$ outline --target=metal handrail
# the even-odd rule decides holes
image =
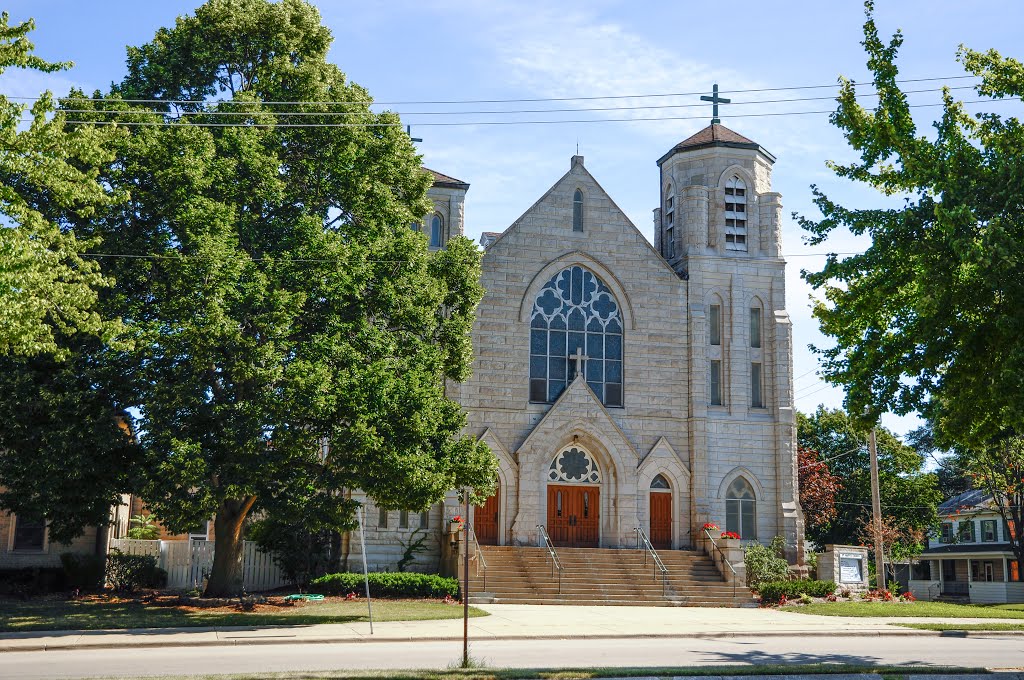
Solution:
[[[637,549],[639,550],[642,544],[645,550],[644,555],[644,563],[646,566],[647,560],[647,555],[651,554],[655,566],[661,573],[663,585],[663,596],[667,596],[667,580],[668,570],[654,548],[642,527],[635,527],[634,530],[637,536]]]
[[[558,574],[558,593],[561,594],[561,580],[563,568],[558,557],[553,544],[544,525],[536,525],[536,528],[539,529],[540,533],[552,562],[551,576],[554,577],[554,572],[557,568]]]
[[[729,568],[733,575],[732,581],[733,583],[734,597],[736,593],[737,572],[722,550],[715,541],[711,535],[708,529],[703,529],[704,533],[715,549],[718,553],[721,559]]]
[[[473,527],[472,523],[467,523],[469,537],[476,546],[477,574],[479,575],[482,566],[483,574],[482,590],[486,592],[487,564]]]

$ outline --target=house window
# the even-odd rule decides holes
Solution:
[[[953,526],[951,522],[944,522],[941,526],[941,542],[945,544],[949,544],[953,543]]]
[[[573,232],[583,232],[583,194],[580,189],[576,189],[574,193],[573,202]]]
[[[388,528],[388,511],[383,508],[379,508],[378,524],[378,528],[384,529]]]
[[[725,193],[725,226],[726,250],[747,251],[746,239],[747,235],[746,191],[745,183],[736,175],[726,182]]]
[[[721,345],[721,305],[715,304],[711,304],[709,310],[709,330],[710,344],[714,346]]]
[[[958,538],[960,542],[975,542],[974,522],[969,520],[967,521],[962,521],[958,523]]]
[[[995,520],[981,520],[981,542],[993,542],[997,541],[997,526]]]
[[[431,217],[430,247],[440,247],[442,243],[443,221],[442,217],[436,213]]]
[[[762,368],[762,364],[758,362],[751,362],[751,406],[757,408],[762,408],[764,405],[763,399]]]
[[[750,308],[750,348],[761,348],[762,341],[761,338],[761,321],[762,317],[760,308]]]
[[[420,513],[419,527],[422,529],[429,529],[429,511],[424,511]]]
[[[399,528],[405,529],[409,527],[409,510],[401,510],[399,514]]]
[[[410,230],[417,232],[420,232],[422,228],[420,224],[417,222],[414,222],[410,223]]]
[[[45,522],[42,517],[24,516],[16,515],[14,519],[14,532],[12,549],[16,551],[43,551],[45,543]]]
[[[722,388],[721,384],[722,376],[721,366],[722,362],[719,360],[712,360],[710,363],[710,368],[709,389],[710,393],[709,400],[711,405],[722,405]]]
[[[1004,517],[1003,522],[1003,540],[1008,542],[1015,539],[1016,535],[1014,528],[1013,522],[1008,522]]]
[[[584,370],[587,384],[606,406],[619,407],[623,405],[623,331],[620,310],[610,290],[594,273],[577,265],[562,270],[550,279],[537,296],[531,315],[529,400],[536,403],[553,403],[576,376],[577,370]]]
[[[726,497],[726,530],[737,533],[743,540],[753,540],[757,538],[756,523],[756,499],[751,485],[743,477],[739,477],[729,485]]]
[[[674,198],[671,185],[666,188],[665,211],[664,215],[665,233],[665,242],[664,246],[665,256],[669,259],[674,258],[676,254],[675,249],[674,226]]]

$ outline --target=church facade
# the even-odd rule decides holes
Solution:
[[[658,550],[694,547],[705,523],[713,523],[748,540],[766,542],[782,534],[792,561],[802,550],[802,520],[798,499],[792,372],[792,331],[786,310],[780,195],[771,191],[773,156],[758,144],[715,122],[660,157],[659,205],[654,210],[654,245],[636,228],[586,168],[582,156],[573,156],[568,171],[502,233],[485,233],[482,284],[486,290],[473,331],[473,376],[450,391],[468,413],[468,432],[486,442],[499,460],[499,490],[470,519],[482,544],[540,545],[542,526],[557,547],[635,547],[640,527]],[[463,229],[463,201],[468,184],[435,172],[434,200],[438,211],[423,223],[435,248]],[[438,524],[460,511],[454,499],[436,511]],[[369,532],[385,544],[380,526]]]

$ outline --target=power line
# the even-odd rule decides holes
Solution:
[[[601,95],[570,97],[488,99],[420,100],[394,101],[326,101],[320,102],[298,101],[265,101],[260,103],[267,105],[307,105],[311,103],[337,105],[378,105],[382,106],[405,105],[499,104],[506,103],[526,103],[637,99],[704,95],[706,91],[662,93],[620,95]],[[814,89],[838,88],[837,82],[831,84],[721,90],[722,94],[740,94],[762,92],[796,91]],[[208,100],[133,99],[132,99],[122,99],[118,101],[133,103],[174,104],[209,104]],[[946,80],[958,80],[980,77],[975,75],[955,75],[957,76],[896,79],[895,83],[932,82]],[[36,101],[41,97],[15,96],[7,96],[8,99],[31,101]],[[96,101],[87,97],[57,97],[66,101]],[[874,81],[854,84],[875,84]]]
[[[190,254],[175,254],[171,255],[126,253],[79,253],[83,257],[125,259],[172,260],[180,261],[201,259],[236,260],[244,259],[256,262],[287,262],[310,263],[347,263],[348,261],[341,258],[283,258],[261,257],[243,257],[239,255],[229,257],[209,256]],[[363,262],[382,263],[406,263],[410,260],[375,260],[362,260]],[[791,257],[784,253],[783,257]]]
[[[537,120],[492,121],[417,122],[413,124],[419,127],[460,127],[483,126],[540,125],[630,122],[676,121],[687,120],[704,120],[706,116],[695,116],[567,119]],[[355,127],[404,127],[406,123],[256,123],[187,123],[192,127],[218,128],[225,127],[270,128],[332,128]],[[183,124],[172,121],[97,121],[73,119],[66,119],[66,123],[92,125],[111,125],[157,127],[167,127]],[[834,110],[816,110],[808,111],[769,112],[742,114],[733,114],[731,118],[750,118],[830,114]],[[1000,99],[983,99],[959,102],[961,104],[970,104],[1020,101],[1022,97],[1007,97]],[[908,104],[908,108],[917,108],[943,106],[943,102],[923,104]],[[32,118],[20,122],[33,122]],[[141,112],[125,112],[137,115]]]
[[[63,113],[81,113],[126,115],[154,113],[176,117],[195,116],[217,116],[272,115],[280,117],[294,117],[325,116],[330,117],[376,115],[362,111],[284,111],[280,112],[256,109],[233,111],[210,111],[206,110],[163,112],[150,109],[145,111],[133,110],[84,109],[59,109]],[[405,116],[501,115],[522,114],[581,112],[594,112],[692,108],[707,108],[712,104],[700,103],[691,104],[661,104],[630,106],[555,108],[537,109],[485,110],[451,111],[417,111],[395,112]],[[821,97],[807,97],[731,102],[730,106],[735,106],[829,100],[836,99],[832,95]],[[947,88],[928,88],[915,90],[905,90],[904,94],[928,93],[941,91]],[[97,99],[92,101],[99,103],[113,103],[131,100],[111,100]],[[211,104],[245,105],[247,102],[211,102]],[[857,98],[877,96],[878,92],[856,94]],[[960,86],[947,89],[955,90],[973,89],[973,86]],[[312,106],[319,105],[319,102],[308,102]]]

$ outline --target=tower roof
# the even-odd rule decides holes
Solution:
[[[775,157],[757,143],[734,131],[718,123],[713,123],[704,128],[676,145],[667,153],[657,161],[658,166],[674,154],[681,151],[687,151],[705,148],[721,147],[758,150],[772,162],[776,161]]]
[[[429,168],[423,168],[433,176],[433,186],[448,188],[452,188],[468,190],[469,184],[461,180],[449,176]]]

